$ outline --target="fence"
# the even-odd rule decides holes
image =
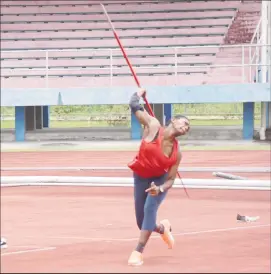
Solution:
[[[270,44],[252,44],[234,45],[218,45],[178,47],[144,48],[126,48],[129,57],[135,55],[145,58],[152,55],[156,57],[159,65],[151,66],[146,66],[140,65],[136,66],[139,73],[147,74],[148,70],[162,70],[174,75],[175,85],[180,84],[177,77],[180,73],[180,69],[191,69],[192,74],[194,69],[201,69],[207,73],[210,73],[210,69],[215,69],[232,68],[238,69],[237,74],[240,74],[239,83],[246,82],[254,82],[255,71],[260,67],[270,66],[266,59],[261,62],[259,52],[262,47],[266,47],[271,48]],[[20,53],[32,55],[37,52],[42,53],[38,58],[44,61],[42,68],[31,68],[31,72],[37,72],[42,73],[46,80],[46,88],[49,88],[48,80],[50,76],[50,72],[61,71],[82,71],[86,70],[93,71],[97,70],[102,71],[110,78],[110,86],[112,86],[113,78],[117,77],[118,71],[122,70],[128,65],[114,65],[114,62],[122,57],[120,49],[97,49],[93,50],[85,49],[72,50],[66,49],[61,50],[38,50],[16,51],[1,51],[2,59],[6,56],[19,56]],[[57,57],[57,53],[69,52],[68,58],[78,57],[78,52],[86,52],[89,59],[98,59],[102,55],[109,63],[100,67],[98,62],[93,66],[85,68],[83,67],[78,68],[69,66],[68,64],[61,68],[52,66],[50,62]],[[187,65],[180,63],[180,56],[187,56],[191,55],[191,51],[200,53],[202,52],[211,55],[216,56],[211,64],[207,64],[199,65],[191,63]],[[20,67],[4,69],[11,75],[16,71],[29,71],[29,68],[20,68]],[[166,65],[159,63],[159,58],[166,56],[171,57],[172,61]],[[227,58],[227,53],[235,52],[234,58]]]

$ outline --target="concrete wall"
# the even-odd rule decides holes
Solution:
[[[189,103],[223,103],[246,102],[266,102],[271,101],[270,83],[255,83],[253,84],[239,84],[217,85],[182,86],[152,86],[146,87],[148,92],[147,96],[150,104],[166,104]],[[91,88],[47,89],[1,89],[1,106],[38,106],[61,105],[87,105],[113,104],[115,105],[128,103],[131,95],[138,89],[134,87],[111,87],[106,88]]]
[[[89,89],[81,88],[59,89],[1,89],[1,102],[2,106],[15,106],[15,131],[16,141],[24,141],[28,131],[34,131],[30,134],[37,134],[38,129],[43,130],[43,124],[48,128],[48,105],[77,105],[124,104],[128,104],[131,95],[138,89],[134,87],[118,88],[93,88]],[[166,87],[156,86],[147,87],[149,103],[152,105],[155,115],[163,125],[165,120],[171,119],[172,114],[171,103],[225,103],[244,102],[244,119],[242,133],[242,139],[251,140],[254,134],[254,102],[271,102],[271,92],[269,84],[256,83],[254,84],[239,84],[217,85],[185,86],[170,86]],[[141,138],[141,126],[132,114],[130,138],[135,140]],[[224,135],[223,139],[239,139],[239,137],[225,137]],[[216,139],[220,137],[217,134]]]

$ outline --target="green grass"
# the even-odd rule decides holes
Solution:
[[[173,104],[173,112],[176,114],[197,115],[206,114],[214,115],[219,114],[230,114],[237,113],[242,114],[243,110],[243,103],[208,103],[206,104]],[[130,113],[128,105],[81,105],[79,106],[50,106],[50,115],[54,116],[59,115],[63,116],[72,114],[73,116],[80,115],[87,116],[94,113],[98,114],[115,113]],[[1,107],[1,115],[14,115],[15,111],[15,107]],[[260,103],[255,103],[255,113],[260,114]]]
[[[84,121],[50,121],[50,128],[68,128],[89,127],[104,127],[125,126],[129,127],[129,123],[119,123],[115,125],[111,125],[107,122],[103,121],[90,121],[92,122]],[[242,120],[192,120],[191,123],[192,127],[195,126],[231,126],[242,125]],[[11,129],[15,127],[15,122],[11,120],[4,120],[6,121],[1,121],[1,129]],[[255,124],[256,126],[260,125],[260,121],[259,120],[255,120]]]

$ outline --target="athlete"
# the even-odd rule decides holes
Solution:
[[[139,151],[135,159],[127,166],[133,171],[134,181],[134,189],[135,211],[137,224],[140,230],[140,235],[138,243],[135,249],[130,256],[128,260],[128,264],[134,266],[138,266],[143,264],[143,251],[153,231],[159,233],[169,249],[173,248],[174,243],[174,239],[171,233],[171,225],[168,220],[164,220],[157,224],[156,219],[158,208],[164,199],[168,191],[173,186],[181,159],[181,154],[176,137],[186,134],[190,128],[190,124],[189,119],[184,116],[180,115],[174,117],[164,129],[156,118],[149,115],[140,104],[140,98],[146,95],[146,89],[139,89],[131,98],[129,103],[131,110],[139,121],[144,127],[143,136]]]

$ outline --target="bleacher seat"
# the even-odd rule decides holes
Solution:
[[[1,77],[2,87],[49,87],[88,86],[99,85],[104,86],[133,84],[130,73],[99,4],[95,1],[1,1]],[[213,63],[229,27],[232,22],[237,11],[238,1],[179,1],[161,2],[131,1],[124,3],[116,1],[107,1],[106,7],[131,60],[144,84],[157,84],[164,85],[202,83],[209,70],[207,66]],[[49,50],[48,55],[48,80],[46,80],[46,55],[45,50]],[[111,53],[114,69],[110,68],[110,57]],[[169,47],[184,47],[175,50]],[[199,48],[207,44],[210,48]],[[177,64],[174,60],[177,55]],[[114,79],[109,80],[112,74]]]

